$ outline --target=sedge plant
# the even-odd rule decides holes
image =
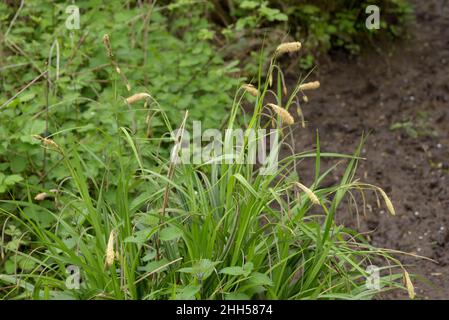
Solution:
[[[380,194],[392,215],[395,211],[385,192],[374,186],[363,184],[355,178],[363,140],[352,156],[321,151],[318,135],[315,150],[282,156],[273,172],[263,175],[261,166],[243,161],[224,161],[220,157],[198,164],[175,162],[179,149],[175,148],[170,158],[153,146],[151,150],[125,126],[121,126],[115,137],[106,137],[120,142],[91,160],[101,163],[104,178],[96,180],[87,174],[89,165],[78,153],[82,143],[63,150],[57,143],[58,137],[41,141],[44,147],[59,154],[69,175],[58,190],[41,190],[41,201],[34,201],[33,190],[28,187],[28,200],[0,200],[16,211],[0,209],[7,222],[15,221],[24,228],[31,239],[27,247],[7,248],[6,254],[29,262],[33,267],[24,270],[17,266],[13,274],[0,274],[1,296],[8,299],[371,299],[380,292],[405,287],[413,298],[413,287],[410,277],[392,251],[373,247],[358,233],[335,223],[335,216],[346,209],[345,198],[354,192],[370,189]],[[295,121],[289,110],[295,103],[298,93],[308,89],[317,89],[320,84],[306,84],[299,81],[286,103],[282,105],[283,85],[278,58],[286,53],[294,53],[300,49],[299,42],[278,46],[265,77],[260,66],[257,84],[245,84],[237,91],[224,129],[242,128],[246,130],[273,127],[285,143]],[[179,147],[189,119],[187,112],[176,134],[161,108],[149,94],[139,94],[125,100],[117,99],[116,104],[136,104],[145,102],[153,117],[161,117],[166,124],[168,134],[160,140],[160,149],[169,141]],[[338,158],[345,161],[346,168],[340,182],[331,186],[323,186],[323,180],[336,168],[321,170],[322,158]],[[314,182],[307,186],[290,172],[296,168],[295,164],[305,158],[315,158]],[[378,265],[380,285],[376,288],[367,285],[369,265]],[[247,157],[252,141],[246,135],[236,160]],[[36,211],[51,216],[54,223],[45,226],[33,216]],[[245,118],[243,105],[247,96],[252,96],[251,116]],[[277,70],[277,89],[275,93],[271,88]],[[276,98],[276,103],[266,103],[270,94]],[[116,183],[111,186],[108,182],[113,179]]]

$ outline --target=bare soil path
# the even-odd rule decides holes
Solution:
[[[397,44],[392,48],[351,59],[334,56],[329,64],[323,63],[312,77],[321,80],[322,88],[310,95],[310,102],[302,108],[309,126],[296,132],[296,151],[313,148],[315,141],[315,131],[319,130],[323,151],[353,153],[363,133],[370,133],[362,155],[368,160],[360,162],[358,174],[364,181],[380,186],[392,197],[398,215],[394,217],[387,214],[383,208],[378,208],[373,197],[367,199],[372,206],[365,217],[361,216],[358,223],[355,215],[341,214],[337,219],[362,231],[372,231],[369,236],[373,245],[419,254],[434,259],[436,263],[424,260],[401,256],[401,260],[410,267],[411,271],[428,279],[433,285],[415,280],[418,299],[449,299],[449,1],[442,0],[416,1],[416,25],[412,31],[412,38],[404,43]],[[399,293],[388,294],[386,298],[407,298]],[[300,169],[300,177],[307,179],[310,175]],[[395,130],[390,129],[393,124],[402,124],[402,128]],[[310,164],[305,163],[303,168],[310,168]]]

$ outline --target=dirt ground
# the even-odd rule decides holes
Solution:
[[[358,223],[354,215],[342,213],[337,219],[363,232],[371,231],[369,237],[373,245],[417,254],[432,258],[435,262],[399,255],[401,261],[412,271],[429,281],[414,280],[417,297],[421,299],[449,299],[449,104],[449,1],[436,0],[432,1],[415,1],[416,11],[416,24],[413,28],[411,38],[390,48],[368,53],[356,58],[349,58],[336,54],[331,57],[332,62],[322,62],[311,78],[320,80],[323,87],[309,95],[310,102],[302,107],[308,124],[307,128],[298,130],[295,136],[296,151],[313,148],[315,141],[315,131],[319,130],[323,151],[353,153],[363,133],[370,133],[361,155],[367,159],[359,164],[358,176],[363,180],[382,187],[391,197],[398,213],[394,217],[385,212],[385,208],[378,208],[374,197],[370,198],[372,210],[367,210],[367,217],[361,215]],[[380,299],[407,298],[403,293],[390,293]],[[391,125],[409,122],[398,129],[393,131]],[[302,168],[310,168],[310,164],[304,163]],[[303,177],[309,176],[303,172]]]

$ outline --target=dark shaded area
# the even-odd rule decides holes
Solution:
[[[385,50],[369,53],[352,60],[342,57],[334,56],[331,63],[319,66],[317,75],[323,87],[310,95],[310,103],[302,107],[309,126],[296,132],[296,150],[311,149],[315,143],[315,130],[319,130],[323,150],[350,153],[354,151],[363,133],[371,132],[361,155],[367,159],[360,163],[358,173],[362,180],[381,187],[392,197],[398,216],[391,217],[382,206],[378,209],[375,196],[367,191],[368,206],[365,218],[360,211],[358,219],[355,213],[337,217],[338,221],[363,232],[371,231],[368,236],[374,246],[399,250],[429,257],[437,262],[400,255],[400,259],[413,272],[427,278],[426,282],[414,280],[418,298],[449,299],[449,176],[449,67],[449,13],[448,0],[415,1],[417,20],[410,40]],[[312,163],[303,162],[299,173],[303,179],[311,178],[313,174],[306,171]],[[406,293],[392,293],[379,298],[406,298]],[[398,130],[390,129],[395,123]]]

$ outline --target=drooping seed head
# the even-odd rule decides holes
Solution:
[[[301,122],[301,127],[304,128],[305,128],[305,122],[303,113],[300,105],[298,103],[297,106],[297,113],[300,118]]]
[[[299,42],[287,42],[289,43],[284,43],[278,46],[276,50],[275,51],[275,56],[277,57],[283,54],[288,53],[296,52],[300,50],[301,48],[301,43]]]
[[[50,188],[49,193],[44,192],[37,194],[34,198],[34,200],[41,201],[45,200],[45,199],[50,197],[54,197],[59,193],[58,189],[51,189]]]
[[[393,205],[390,199],[385,192],[381,188],[377,188],[381,195],[384,200],[385,204],[386,204],[387,208],[391,215],[395,215],[395,210]]]
[[[147,93],[137,93],[125,99],[125,102],[129,104],[132,104],[141,100],[145,100],[151,97],[151,95]]]
[[[49,147],[53,147],[57,149],[59,149],[59,145],[55,143],[52,139],[43,137],[39,135],[33,135],[33,139],[34,138],[41,141],[43,145]]]
[[[302,84],[299,87],[299,89],[303,91],[310,90],[314,90],[319,88],[320,86],[320,82],[318,81],[313,81],[315,82],[310,82]]]
[[[288,91],[286,86],[284,82],[282,84],[282,91],[284,95],[285,96],[289,95],[288,94]]]
[[[34,197],[34,200],[41,201],[45,200],[49,195],[47,193],[43,192],[38,194]]]
[[[115,232],[113,229],[110,233],[107,245],[106,252],[106,258],[105,262],[106,266],[110,266],[113,264],[115,257],[114,246],[115,236]]]
[[[314,204],[320,205],[320,202],[318,198],[314,193],[314,192],[304,185],[298,182],[296,182],[296,184],[309,198]]]
[[[415,293],[414,286],[410,278],[410,276],[408,272],[404,269],[404,281],[409,295],[410,299],[414,299],[415,297]]]
[[[243,84],[242,87],[244,90],[253,96],[256,97],[259,95],[259,91],[254,85],[250,84]]]
[[[103,42],[107,52],[108,57],[111,58],[113,57],[112,47],[111,46],[109,36],[110,35],[106,34],[103,37]]]
[[[47,146],[53,146],[51,147],[59,148],[59,147],[53,140],[48,138],[44,138],[43,140],[43,144]]]
[[[267,106],[269,106],[282,120],[282,121],[288,125],[290,125],[294,124],[294,119],[289,112],[285,109],[274,104],[270,103],[268,103]]]

